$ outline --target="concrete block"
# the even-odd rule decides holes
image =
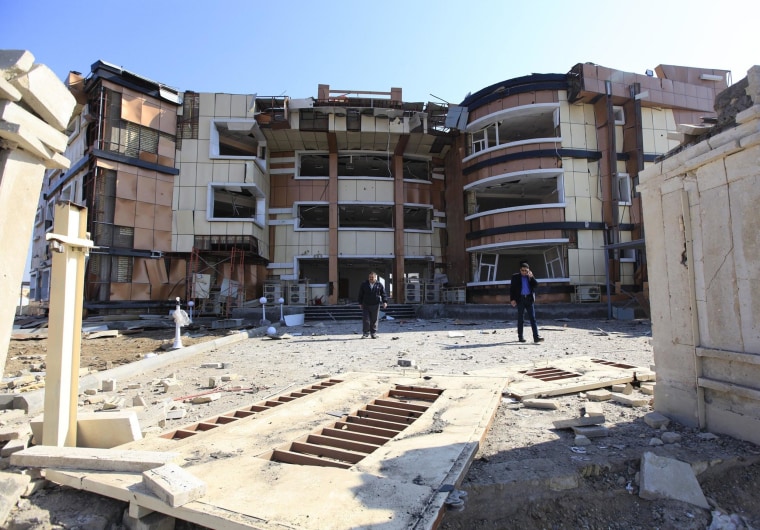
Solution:
[[[0,441],[5,441],[22,438],[28,436],[32,435],[31,426],[27,423],[11,427],[4,427],[0,428]]]
[[[398,359],[397,364],[401,367],[410,367],[414,365],[415,364],[413,359]]]
[[[628,382],[623,384],[615,384],[611,387],[613,393],[618,393],[627,395],[632,394],[633,390],[632,386]]]
[[[642,398],[632,397],[622,394],[612,393],[612,400],[619,403],[633,407],[641,407],[648,406],[651,398]]]
[[[649,395],[654,395],[655,383],[642,383],[639,388],[639,391],[644,394]]]
[[[0,457],[6,457],[10,456],[15,453],[21,451],[25,449],[29,446],[31,436],[26,436],[24,437],[10,440],[6,442],[4,446],[0,450]]]
[[[29,71],[34,65],[34,55],[30,52],[26,50],[0,50],[0,76],[7,79],[21,75]]]
[[[193,404],[200,404],[209,403],[217,400],[221,398],[221,393],[217,392],[213,393],[207,394],[200,396],[192,397],[191,402]]]
[[[136,440],[143,439],[136,411],[117,411],[115,412],[101,412],[81,413],[77,414],[77,447],[86,448],[99,448],[108,449]],[[30,420],[34,441],[42,441],[44,415],[40,415]]]
[[[36,64],[27,72],[10,79],[11,84],[21,92],[23,101],[37,114],[48,123],[59,130],[65,130],[72,116],[76,103],[74,97],[51,69],[43,64]]]
[[[594,416],[604,416],[603,408],[601,404],[597,402],[588,402],[584,404],[585,416],[593,417]]]
[[[102,381],[102,386],[101,390],[104,392],[112,392],[116,391],[117,387],[117,383],[116,379],[106,379]]]
[[[123,525],[130,530],[174,530],[175,526],[175,518],[158,512],[153,512],[143,517],[139,518],[134,517],[127,511],[125,511],[123,517]]]
[[[611,393],[606,390],[591,390],[586,392],[586,396],[589,401],[605,401],[611,399]]]
[[[523,399],[522,402],[524,406],[531,408],[543,409],[552,410],[559,410],[559,402],[555,400],[543,399]]]
[[[571,428],[579,426],[598,425],[603,424],[605,420],[604,416],[597,416],[589,417],[583,417],[561,420],[552,421],[555,429]]]
[[[178,453],[130,450],[121,451],[112,449],[43,446],[34,446],[11,455],[11,465],[22,467],[40,467],[47,468],[125,472],[141,472],[173,462],[181,457]]]
[[[223,319],[221,320],[217,320],[212,322],[212,329],[224,329],[237,328],[241,327],[243,323],[243,319]]]
[[[219,369],[223,368],[223,363],[219,362],[210,362],[208,363],[202,363],[200,367],[203,368],[214,368]]]
[[[21,92],[10,84],[4,77],[0,76],[0,99],[16,102],[21,100],[22,96]]]
[[[204,496],[206,491],[206,486],[204,482],[175,464],[169,464],[151,469],[142,473],[142,483],[158,497],[172,507],[178,507]]]
[[[68,137],[48,124],[24,109],[17,104],[9,101],[0,101],[0,119],[10,123],[21,124],[37,137],[43,143],[56,152],[62,153],[65,151],[68,141]]]
[[[596,425],[592,426],[578,426],[572,427],[573,432],[577,435],[582,435],[588,438],[592,438],[605,437],[609,435],[609,429],[601,425]]]
[[[639,497],[649,500],[666,499],[672,499],[686,502],[705,509],[709,509],[709,505],[703,493],[692,468],[689,464],[674,459],[658,456],[648,451],[642,456],[640,470],[640,486]]]
[[[649,426],[655,429],[658,429],[664,426],[666,427],[670,423],[670,419],[666,416],[660,413],[655,411],[646,414],[643,418],[644,422]]]

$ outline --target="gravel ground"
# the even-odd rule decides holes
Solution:
[[[646,368],[653,364],[649,320],[619,321],[571,319],[539,320],[540,333],[547,340],[538,344],[518,342],[514,321],[497,320],[479,321],[445,319],[381,321],[378,340],[361,339],[361,322],[329,322],[278,328],[277,338],[268,337],[263,327],[250,339],[210,349],[155,370],[141,371],[117,383],[117,392],[80,397],[80,410],[98,410],[103,403],[87,403],[120,395],[128,402],[140,395],[149,406],[170,399],[177,404],[190,397],[209,392],[208,379],[229,373],[233,377],[220,388],[221,399],[200,405],[186,404],[188,414],[180,420],[169,420],[163,427],[151,426],[154,432],[170,430],[342,374],[371,371],[417,373],[421,378],[444,374],[464,374],[528,364],[545,365],[558,359],[589,356]],[[578,416],[586,397],[578,393],[554,398],[561,404],[557,411],[530,409],[505,396],[481,448],[460,487],[471,492],[463,512],[447,512],[440,527],[447,529],[526,528],[706,528],[716,514],[675,500],[646,501],[636,496],[638,463],[642,452],[653,449],[651,440],[663,434],[643,423],[643,416],[654,409],[650,406],[631,408],[605,401],[603,406],[610,437],[597,439],[580,454],[573,451],[573,433],[551,429],[553,420]],[[747,523],[760,527],[760,510],[743,491],[757,491],[760,466],[755,464],[760,454],[756,445],[720,436],[705,442],[697,431],[671,423],[667,430],[678,434],[678,442],[655,448],[659,453],[695,464],[710,462],[700,477],[717,511],[742,515]],[[84,507],[74,511],[64,497],[88,495],[54,485],[22,500],[10,518],[6,528],[75,528],[90,514]],[[563,492],[560,500],[539,488],[509,499],[501,483],[511,475],[510,462],[552,462],[558,473],[573,470],[584,478],[577,489]],[[98,520],[108,521],[103,528],[117,528],[120,522],[118,503],[107,503],[110,508],[98,510]],[[182,384],[166,393],[159,381],[172,376]],[[417,368],[403,368],[398,365],[398,358],[413,359]],[[224,363],[225,369],[200,367],[206,363]],[[743,470],[739,475],[731,471],[738,466]],[[25,526],[31,520],[39,522]]]

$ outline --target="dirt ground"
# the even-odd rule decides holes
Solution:
[[[723,436],[711,436],[672,422],[665,430],[650,428],[642,419],[654,407],[630,407],[611,402],[602,402],[609,435],[578,449],[571,430],[553,430],[553,420],[577,417],[587,398],[581,392],[551,398],[559,402],[559,410],[532,409],[505,395],[482,445],[459,487],[469,493],[463,511],[447,511],[439,527],[445,530],[529,528],[544,529],[697,529],[760,528],[760,505],[755,498],[760,486],[760,446]],[[566,319],[539,321],[545,343],[517,343],[514,321],[496,320],[475,322],[445,319],[380,322],[380,340],[362,340],[360,322],[328,322],[278,329],[283,338],[274,341],[261,330],[254,338],[212,349],[153,372],[140,373],[133,378],[144,385],[140,391],[120,391],[126,397],[140,392],[153,403],[169,398],[179,401],[202,390],[215,371],[199,368],[202,361],[226,362],[239,376],[235,386],[213,403],[188,408],[188,417],[168,423],[166,431],[275,395],[295,385],[311,384],[315,379],[356,371],[399,371],[398,358],[413,358],[420,375],[476,373],[532,363],[539,366],[560,359],[588,356],[649,368],[653,363],[650,322],[644,320],[624,321]],[[20,500],[3,528],[64,528],[121,529],[124,503],[49,483],[46,487]],[[646,500],[638,496],[638,475],[641,456],[646,451],[688,462],[694,468],[711,511],[672,499]],[[99,370],[139,360],[148,354],[161,355],[174,341],[174,330],[170,328],[108,338],[82,340],[81,366]],[[541,470],[549,466],[553,475],[580,477],[575,487],[554,492],[537,480],[532,491],[510,489],[509,478],[521,466]],[[5,375],[42,368],[47,352],[46,340],[12,340]],[[183,330],[183,346],[229,334],[197,327]],[[171,374],[183,381],[183,386],[168,396],[149,386],[151,381]],[[80,396],[80,410],[97,410],[99,405]],[[175,528],[195,528],[179,520]],[[665,433],[671,433],[669,443],[662,443]]]

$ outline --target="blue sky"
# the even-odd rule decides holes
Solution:
[[[100,59],[153,80],[183,90],[299,97],[316,96],[320,82],[340,90],[388,91],[392,87],[402,87],[404,101],[437,101],[460,102],[467,94],[503,80],[533,73],[565,73],[578,62],[592,62],[616,69],[640,73],[661,63],[732,70],[734,83],[744,77],[751,65],[760,63],[755,14],[744,0],[681,0],[595,1],[539,0],[518,3],[507,0],[405,0],[334,2],[264,2],[253,0],[128,0],[0,0],[0,49],[26,49],[63,79],[71,69],[88,75],[91,64]]]

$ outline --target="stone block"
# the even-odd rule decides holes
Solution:
[[[703,493],[692,468],[689,464],[674,459],[658,456],[650,452],[645,452],[641,459],[640,474],[640,487],[639,496],[644,499],[655,500],[664,498],[677,500],[695,505],[705,509],[709,509],[709,505]]]
[[[17,473],[0,472],[0,522],[5,522],[26,489],[31,479],[29,475]],[[0,52],[0,57],[3,55]]]
[[[670,423],[670,419],[666,416],[660,413],[655,411],[646,414],[643,418],[644,422],[649,426],[655,429],[658,429],[664,426],[666,427]]]
[[[37,114],[44,120],[59,130],[65,130],[72,116],[76,103],[75,99],[68,89],[58,78],[52,70],[43,64],[37,64],[25,73],[10,79],[11,84],[21,92],[23,101]]]
[[[559,403],[557,400],[541,399],[523,399],[522,402],[524,406],[531,408],[553,410],[559,410]]]
[[[172,507],[178,507],[204,496],[207,488],[204,482],[175,464],[167,464],[162,466],[148,470],[142,473],[143,484],[158,497]]]
[[[596,401],[594,402],[602,401],[606,401],[611,399],[611,393],[606,390],[591,390],[586,392],[586,396],[589,401]]]

